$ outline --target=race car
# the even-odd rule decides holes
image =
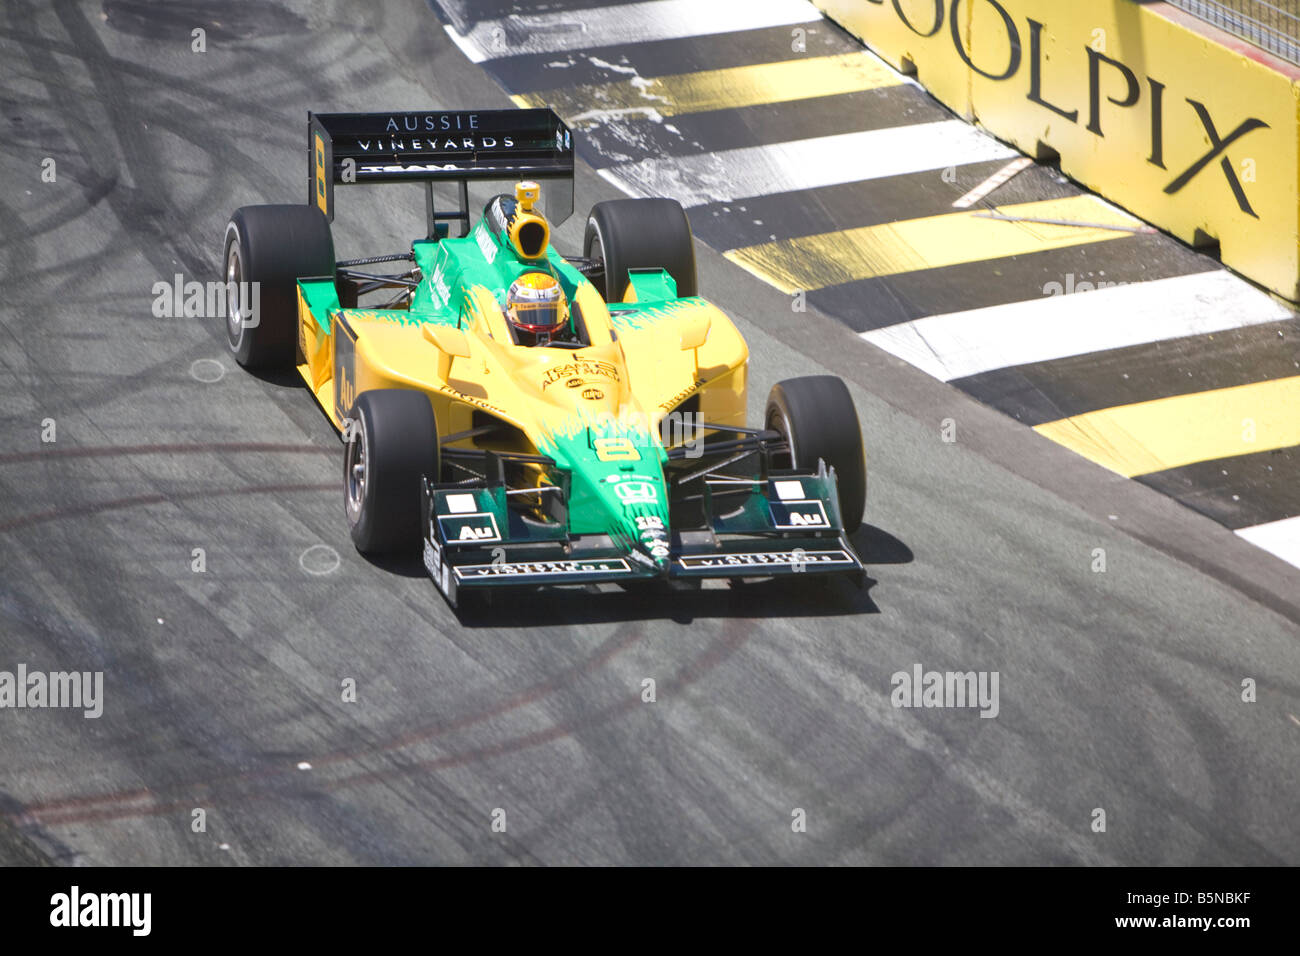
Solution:
[[[295,368],[343,440],[343,506],[354,544],[363,554],[421,550],[429,575],[452,606],[475,589],[664,581],[675,587],[698,587],[702,580],[830,573],[865,579],[862,562],[847,537],[862,523],[867,485],[863,441],[854,405],[842,380],[828,376],[787,379],[772,388],[760,427],[746,427],[748,347],[723,311],[699,297],[691,228],[681,205],[667,198],[597,202],[588,216],[582,256],[563,256],[551,245],[551,228],[573,212],[573,134],[552,110],[532,109],[308,115],[308,203],[240,207],[225,230],[228,343],[238,362],[248,368]],[[336,262],[332,234],[336,185],[423,182],[428,234],[396,253]],[[514,181],[513,191],[494,196],[471,225],[467,183],[480,180]],[[435,185],[454,184],[458,205],[439,209]],[[376,271],[388,262],[405,264],[399,273]]]

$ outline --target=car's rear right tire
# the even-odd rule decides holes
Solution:
[[[353,418],[345,431],[344,484],[345,509],[353,542],[362,553],[382,553],[415,550],[422,542],[421,505],[421,480],[426,476],[436,482],[439,471],[439,447],[435,417],[428,397],[420,391],[398,389],[364,391],[354,403]]]
[[[641,198],[605,201],[595,204],[591,210],[584,239],[584,257],[603,261],[603,280],[599,276],[592,282],[609,303],[622,301],[629,282],[628,271],[632,269],[663,269],[674,279],[678,296],[695,296],[698,291],[692,232],[685,212],[676,200],[658,198]]]

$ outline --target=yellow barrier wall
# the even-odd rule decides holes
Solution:
[[[1219,241],[1222,262],[1294,302],[1300,294],[1300,71],[1192,19],[1165,3],[1139,4],[1126,0],[815,0],[818,6],[896,68],[909,72],[947,106],[1031,155],[1042,157],[1057,152],[1064,173],[1194,246]]]

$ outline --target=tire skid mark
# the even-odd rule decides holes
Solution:
[[[11,236],[0,238],[0,248],[15,257],[22,255],[31,255],[36,240],[54,231],[90,211],[104,199],[116,184],[116,176],[109,179],[98,180],[85,185],[83,193],[56,202],[52,211],[46,211],[43,217]],[[6,205],[2,207],[7,222],[21,222],[21,214],[15,207]],[[29,281],[30,272],[24,281]]]
[[[636,643],[642,636],[629,627],[621,633],[607,639],[594,654],[529,687],[524,688],[495,705],[470,713],[444,724],[431,725],[410,731],[391,740],[320,755],[309,760],[313,767],[323,767],[369,755],[387,753],[410,745],[427,741],[492,719],[544,699],[547,694],[564,686],[565,681],[593,671]],[[121,800],[131,802],[155,797],[154,792],[147,788],[113,794],[63,798],[32,805],[27,811],[57,809]],[[252,781],[297,773],[296,769],[290,770],[278,766],[247,771],[230,777],[224,777],[218,782],[224,784],[242,781]],[[212,784],[198,782],[193,786],[206,791]]]
[[[337,483],[321,484],[294,483],[243,487],[236,489],[208,489],[190,492],[144,495],[52,509],[48,511],[25,515],[0,523],[0,533],[47,522],[117,510],[202,498],[207,499],[256,494],[269,494],[337,491]]]
[[[194,261],[167,227],[169,210],[156,203],[155,195],[139,185],[163,181],[165,171],[146,139],[138,135],[140,97],[133,96],[123,74],[134,75],[160,90],[178,90],[206,106],[214,98],[213,78],[202,84],[178,84],[177,78],[123,62],[109,53],[102,40],[74,3],[57,0],[52,7],[70,42],[71,54],[85,71],[110,132],[102,135],[84,111],[91,98],[79,91],[85,82],[68,83],[66,71],[49,71],[53,58],[40,56],[36,43],[22,47],[45,87],[51,109],[75,121],[69,124],[75,152],[83,157],[120,154],[124,171],[136,185],[133,189],[120,184],[107,194],[107,201],[124,233],[135,237],[135,243],[117,246],[119,256],[133,250],[141,255],[163,275],[171,275],[171,255],[197,273],[211,263]],[[149,123],[191,142],[201,153],[212,154],[197,137],[212,130],[204,110],[168,101],[144,116]],[[214,172],[211,195],[228,195],[228,179],[234,178],[228,161]],[[250,107],[244,97],[236,114],[245,115]],[[218,133],[221,142],[230,141]],[[250,169],[255,165],[245,158]]]
[[[0,325],[7,332],[26,361],[27,367],[15,374],[41,380],[39,384],[48,385],[47,389],[38,393],[33,386],[32,397],[39,396],[41,407],[51,417],[74,414],[85,417],[87,408],[101,408],[121,399],[138,399],[156,385],[183,375],[182,369],[195,359],[212,357],[214,344],[218,343],[223,355],[227,354],[228,347],[224,330],[218,330],[219,337],[205,338],[186,345],[179,352],[171,353],[129,375],[96,373],[97,382],[85,386],[81,380],[64,387],[63,380],[72,375],[68,370],[60,370],[54,374],[40,365],[12,327]],[[0,427],[22,427],[30,423],[22,414],[0,415]]]
[[[604,724],[642,706],[639,695],[629,695],[627,699],[594,712],[584,719],[555,724],[533,732],[456,753],[414,761],[390,769],[356,772],[330,781],[318,782],[292,796],[334,791],[383,782],[422,772],[443,770],[509,754],[568,737],[581,730]],[[27,827],[63,825],[155,816],[191,807],[215,784],[204,784],[185,797],[159,802],[158,794],[147,788],[121,793],[66,798],[29,805],[20,813],[9,815],[16,825]],[[680,689],[694,684],[747,644],[753,631],[740,619],[726,622],[723,635],[711,643],[697,659],[683,666],[672,679]],[[405,745],[400,738],[373,751],[340,752],[309,760],[313,768],[387,752]],[[459,719],[444,727],[430,728],[419,737],[428,739],[484,719],[512,706],[503,703],[473,717]],[[222,779],[218,783],[260,778],[286,780],[303,773],[295,768],[273,768]],[[558,684],[558,678],[552,678],[506,700],[540,696]],[[281,792],[264,786],[240,795],[243,799],[269,798]],[[636,632],[616,643],[630,645],[641,637]],[[607,652],[582,662],[586,665],[613,656]]]
[[[283,453],[287,454],[318,453],[336,454],[336,450],[323,446],[305,444],[241,442],[227,443],[178,443],[120,446],[83,446],[4,454],[0,454],[0,465],[28,462],[51,458],[116,457],[158,454],[173,455],[182,454]]]
[[[141,121],[152,134],[168,133],[189,144],[200,157],[211,157],[218,142],[226,151],[220,165],[206,164],[207,191],[189,206],[193,209],[219,208],[241,183],[261,179],[265,169],[245,153],[228,148],[239,139],[234,130],[213,123],[212,103],[240,108],[221,114],[274,122],[275,134],[290,138],[283,116],[273,108],[260,108],[241,95],[219,89],[223,86],[238,88],[246,79],[235,69],[205,74],[201,80],[190,81],[111,55],[93,26],[71,4],[59,2],[54,11],[68,39],[31,38],[25,29],[0,30],[0,36],[23,40],[21,48],[47,95],[39,110],[73,119],[59,135],[69,141],[63,151],[83,161],[87,157],[121,153],[123,168],[102,195],[119,228],[93,231],[106,237],[104,248],[71,269],[66,261],[24,275],[27,282],[66,276],[54,289],[55,296],[74,291],[83,280],[83,267],[100,267],[138,253],[162,275],[171,276],[176,264],[195,275],[211,273],[215,270],[209,251],[196,248],[190,235],[170,228],[176,211],[158,202],[156,193],[141,190],[139,183],[158,183],[169,170],[138,133]],[[76,398],[96,405],[127,390],[128,383]],[[275,67],[285,75],[280,85],[304,87],[300,71]],[[159,102],[136,94],[141,86],[171,94]],[[97,99],[109,107],[93,116],[85,112],[85,103]],[[85,75],[63,65],[56,53],[73,58]],[[67,401],[66,395],[51,395],[45,405],[56,408]],[[66,216],[69,223],[83,218],[88,209],[73,209]],[[113,241],[125,234],[133,238],[127,242]],[[75,182],[82,173],[76,169],[70,175]],[[176,100],[188,96],[195,106]]]

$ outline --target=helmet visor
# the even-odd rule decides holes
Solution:
[[[564,323],[564,316],[558,302],[515,301],[511,306],[510,315],[512,321],[517,327],[532,332],[555,331]]]

